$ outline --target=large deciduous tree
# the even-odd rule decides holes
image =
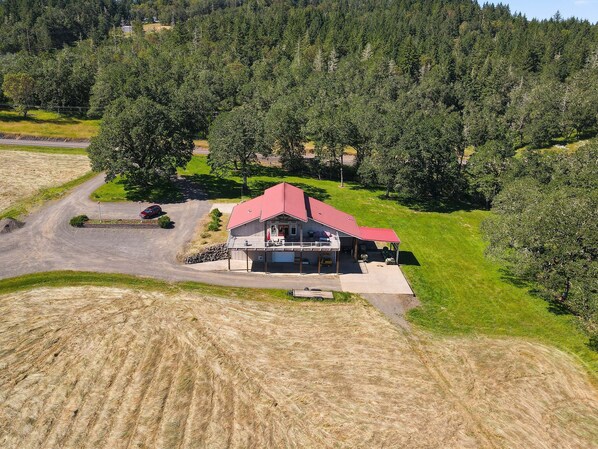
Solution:
[[[242,179],[244,193],[248,191],[248,179],[251,175],[257,161],[258,154],[265,155],[269,154],[270,150],[265,141],[262,114],[255,106],[250,103],[233,109],[227,113],[220,114],[211,125],[208,139],[210,147],[208,162],[213,172],[222,175],[237,171]]]
[[[316,101],[308,111],[308,119],[305,127],[307,136],[315,143],[315,155],[331,164],[331,168],[335,165],[339,166],[341,188],[344,184],[344,176],[343,172],[345,148],[350,144],[354,128],[351,121],[349,105],[347,99],[343,97],[338,85],[329,80],[325,84]]]
[[[358,169],[359,178],[364,185],[379,185],[385,188],[385,197],[389,197],[391,191],[395,190],[399,184],[399,175],[406,161],[406,154],[399,145],[403,131],[402,126],[405,120],[405,114],[397,102],[386,102],[379,111],[373,109],[370,113],[369,130],[372,136],[372,143],[374,149],[365,156]]]
[[[404,127],[404,131],[399,144],[400,150],[404,155],[399,178],[401,184],[400,189],[417,196],[446,197],[453,195],[457,192],[461,173],[461,163],[463,150],[461,121],[458,114],[444,109],[440,109],[434,112],[422,110],[411,114]]]
[[[16,109],[26,117],[28,112],[35,100],[35,81],[33,77],[26,73],[19,72],[21,73],[9,73],[5,74],[2,86],[3,94],[12,101]]]
[[[301,167],[305,153],[303,129],[306,121],[302,103],[297,95],[282,96],[273,104],[265,117],[265,132],[268,140],[280,157],[281,161],[283,167],[289,170],[296,170]]]
[[[493,199],[500,191],[503,181],[503,176],[509,167],[509,163],[514,152],[508,144],[500,141],[490,141],[477,148],[469,160],[466,167],[471,185],[476,193],[484,198],[487,207],[489,207]]]
[[[138,186],[148,186],[163,182],[176,174],[176,168],[183,166],[191,159],[194,146],[190,133],[175,120],[169,109],[145,97],[134,100],[122,98],[113,102],[106,111],[98,136],[92,139],[91,144],[88,149],[93,169],[106,171],[108,181],[119,175],[124,175],[129,183]]]
[[[596,175],[596,162],[598,158],[598,144],[579,149],[575,155],[562,155],[557,158],[551,158],[546,162],[553,165],[550,178],[538,178],[533,175],[518,179],[509,184],[494,200],[493,215],[483,223],[483,231],[489,241],[488,253],[508,262],[515,273],[528,280],[536,282],[547,296],[562,301],[575,313],[584,318],[591,328],[597,329],[598,305],[598,181]]]

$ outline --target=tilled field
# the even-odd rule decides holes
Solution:
[[[554,349],[518,340],[443,339],[416,331],[409,333],[396,329],[365,303],[328,304],[226,299],[183,293],[172,295],[120,289],[74,287],[40,289],[0,296],[0,448],[80,448],[303,447],[408,447],[466,448],[470,447],[571,448],[598,448],[598,395],[582,370],[569,357]]]
[[[0,212],[16,202],[37,192],[39,189],[61,185],[83,175],[91,169],[87,156],[79,155],[49,154],[20,151],[0,151]]]

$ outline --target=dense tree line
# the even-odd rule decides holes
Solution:
[[[0,53],[23,50],[34,53],[62,48],[65,44],[69,45],[81,40],[89,38],[98,42],[104,39],[112,27],[120,25],[121,21],[129,17],[132,0],[0,0]]]
[[[582,318],[593,336],[593,344],[598,350],[598,143],[594,142],[582,147],[572,154],[556,153],[525,153],[513,160],[504,175],[506,188],[496,197],[493,209],[495,213],[484,222],[483,229],[490,243],[488,250],[490,254],[508,262],[514,273],[524,279],[532,281],[541,288],[540,292],[550,300],[568,309]]]
[[[361,177],[364,183],[384,185],[388,190],[420,195],[463,195],[467,172],[461,168],[466,146],[478,148],[492,141],[511,149],[526,145],[542,148],[554,139],[594,135],[598,130],[598,27],[583,21],[556,17],[547,21],[529,21],[502,6],[480,5],[472,1],[415,0],[229,2],[184,0],[135,2],[110,0],[62,1],[4,0],[0,2],[0,74],[26,74],[34,79],[34,93],[28,100],[45,108],[84,112],[97,117],[116,99],[145,97],[177,111],[184,126],[205,137],[214,117],[249,102],[259,109],[271,148],[280,154],[288,167],[299,167],[304,142],[313,140],[321,163],[340,178],[344,145],[356,148]],[[124,35],[118,26],[123,20],[150,21],[157,17],[175,25],[171,31],[145,35],[138,26],[132,36]],[[486,196],[473,182],[475,195]],[[50,40],[41,39],[48,25]],[[5,91],[1,103],[11,100]]]

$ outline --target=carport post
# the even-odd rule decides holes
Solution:
[[[318,274],[322,273],[321,272],[321,254],[319,254],[318,257]]]
[[[302,264],[303,266],[302,258],[303,260],[302,255],[302,250],[300,251],[299,266],[299,273],[302,274]]]
[[[338,250],[336,253],[336,274],[339,274],[340,264],[340,253]]]
[[[249,267],[248,260],[249,260],[248,255],[248,251],[245,251],[246,255],[246,269],[247,273],[249,271]]]
[[[228,271],[232,270],[231,269],[231,251],[230,248],[227,252],[228,266]]]
[[[398,266],[399,262],[399,247],[400,243],[396,243],[398,244],[395,244],[396,248],[396,263]]]
[[[263,272],[267,273],[268,272],[267,267],[267,256],[268,252],[266,251],[264,251],[264,257],[265,271]]]

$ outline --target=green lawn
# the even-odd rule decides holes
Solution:
[[[448,205],[402,205],[398,201],[384,199],[381,191],[363,189],[356,185],[349,184],[342,189],[336,181],[320,181],[305,177],[285,176],[280,169],[264,167],[259,175],[250,179],[250,188],[254,196],[261,194],[264,189],[281,181],[289,182],[303,189],[310,195],[325,201],[355,216],[361,225],[394,228],[401,239],[401,265],[423,306],[411,312],[409,316],[411,321],[429,330],[446,334],[474,334],[521,337],[553,345],[574,355],[593,373],[598,373],[598,354],[587,347],[588,339],[578,326],[575,318],[569,315],[552,312],[548,303],[530,293],[531,288],[509,278],[499,265],[488,260],[483,253],[485,245],[479,233],[479,224],[489,212]],[[205,156],[197,156],[180,173],[198,184],[215,201],[240,201],[241,185],[239,178],[219,179],[209,173]],[[122,200],[125,192],[112,182],[100,190]]]
[[[87,155],[86,149],[82,148],[61,148],[38,146],[12,145],[0,145],[0,151],[23,151],[40,153],[53,154],[85,155]]]
[[[254,301],[278,301],[311,302],[309,299],[294,298],[288,295],[286,290],[268,289],[252,289],[233,287],[226,287],[187,281],[183,282],[169,282],[157,279],[120,274],[68,271],[55,271],[30,274],[17,277],[0,280],[0,295],[36,288],[86,286],[141,289],[167,293],[192,292],[229,298],[240,299],[250,299]],[[334,302],[350,302],[357,298],[353,295],[342,292],[334,292]]]
[[[106,202],[139,201],[145,201],[165,203],[176,202],[183,200],[183,196],[178,186],[168,183],[148,188],[142,189],[130,188],[122,177],[117,177],[116,179],[103,185],[91,194],[90,198],[95,201]]]
[[[38,110],[29,111],[28,118],[23,118],[22,114],[12,111],[0,111],[0,134],[28,137],[82,140],[87,140],[94,136],[98,133],[99,129],[100,120],[96,120],[60,115],[53,112]]]

